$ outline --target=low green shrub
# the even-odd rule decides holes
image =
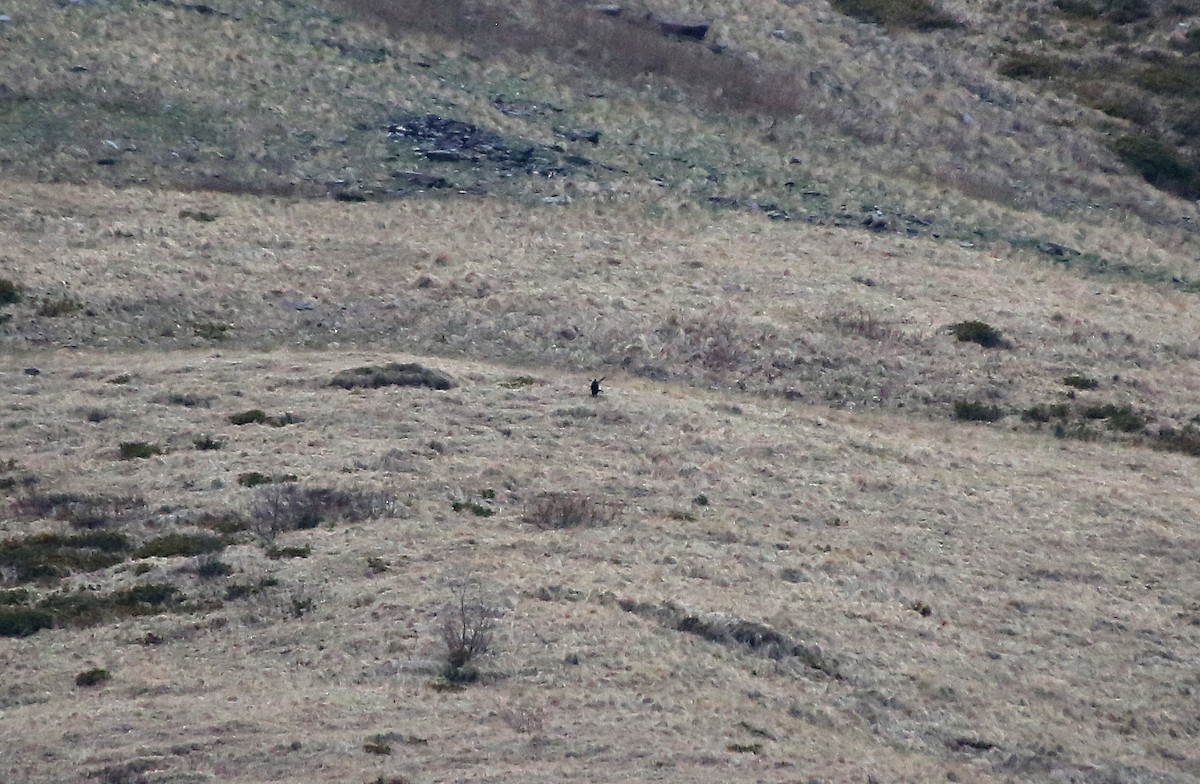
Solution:
[[[464,512],[469,513],[477,517],[491,517],[494,513],[494,509],[486,504],[482,504],[472,500],[452,501],[452,510],[460,513]]]
[[[955,418],[964,421],[975,421],[992,422],[1000,420],[1006,416],[1005,412],[998,407],[984,404],[979,401],[958,400],[954,405]]]
[[[270,476],[257,471],[252,471],[239,474],[237,480],[239,485],[245,487],[252,488],[260,485],[269,484],[273,481]]]
[[[1063,384],[1079,390],[1090,390],[1095,389],[1099,386],[1099,382],[1095,379],[1077,374],[1071,374],[1062,379]]]
[[[212,451],[221,449],[224,445],[222,441],[209,435],[200,435],[193,439],[194,448],[200,451]]]
[[[119,443],[119,454],[121,460],[145,459],[153,456],[162,454],[161,448],[156,445],[140,441],[128,441]]]
[[[195,569],[197,576],[203,579],[214,579],[220,577],[225,577],[231,575],[234,571],[233,567],[213,556],[201,557],[197,562]]]
[[[281,427],[302,422],[301,418],[290,412],[274,416],[270,416],[260,409],[252,409],[233,414],[228,417],[228,421],[232,424],[240,426],[251,424],[265,424],[275,427]]]
[[[108,670],[101,668],[94,668],[81,672],[75,677],[75,685],[82,687],[91,687],[101,685],[105,683],[111,679],[111,675]]]
[[[42,534],[18,539],[11,539],[0,543],[0,566],[11,570],[17,582],[51,582],[75,573],[90,572],[109,567],[123,560],[130,546],[125,536],[119,533],[91,532],[77,535]]]
[[[985,348],[998,348],[1007,346],[1006,342],[999,331],[995,328],[984,322],[976,320],[970,320],[951,324],[948,328],[958,341],[975,343]]]
[[[306,546],[272,547],[267,549],[265,554],[269,559],[274,560],[301,558],[306,558],[310,556],[312,551],[311,546],[305,545]]]
[[[1043,404],[1031,407],[1022,412],[1022,420],[1042,424],[1047,423],[1053,419],[1059,419],[1064,420],[1068,418],[1070,414],[1070,407],[1066,404]]]
[[[238,413],[232,414],[227,418],[231,424],[239,426],[250,424],[259,424],[266,423],[268,418],[267,414],[262,409],[251,409]]]
[[[1109,429],[1119,432],[1136,432],[1144,429],[1146,422],[1144,416],[1134,412],[1131,406],[1117,406],[1113,404],[1103,404],[1105,405],[1088,406],[1083,413],[1086,418],[1096,420],[1103,419],[1107,420]]]
[[[6,278],[0,278],[0,307],[19,303],[23,298],[23,288],[19,285],[11,280]]]
[[[0,606],[0,637],[23,637],[32,635],[43,629],[53,628],[53,616],[46,611],[30,607],[18,606]]]
[[[220,551],[227,545],[222,537],[204,533],[171,533],[147,541],[133,553],[133,557],[139,559],[155,557],[165,558],[187,556],[197,556]]]

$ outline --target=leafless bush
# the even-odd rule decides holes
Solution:
[[[902,332],[893,325],[877,318],[863,308],[840,310],[827,316],[826,320],[842,334],[851,335],[857,335],[877,341],[886,341],[897,340],[902,337]]]
[[[610,524],[617,518],[620,510],[618,505],[608,501],[598,500],[588,495],[576,493],[549,493],[535,499],[528,505],[524,520],[544,530],[576,528],[598,527]]]
[[[272,541],[278,533],[313,528],[328,520],[353,522],[384,517],[395,513],[397,502],[396,497],[386,492],[324,488],[304,488],[293,482],[264,485],[256,491],[251,510],[251,530],[267,541]]]
[[[446,647],[446,666],[443,673],[446,680],[452,683],[464,683],[477,680],[478,673],[473,663],[491,651],[495,629],[502,611],[486,600],[478,584],[468,580],[455,583],[451,588],[452,598],[443,608],[440,615],[442,637]]]

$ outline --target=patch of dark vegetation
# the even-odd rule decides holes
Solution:
[[[1090,390],[1098,388],[1099,383],[1096,379],[1078,374],[1066,375],[1062,380],[1063,384],[1070,387],[1081,390]]]
[[[452,502],[452,510],[457,513],[468,513],[478,517],[492,517],[495,513],[494,508],[484,503],[472,500],[457,500]]]
[[[1191,425],[1179,429],[1171,428],[1162,428],[1155,439],[1150,442],[1152,447],[1165,451],[1171,451],[1193,456],[1200,457],[1200,430]]]
[[[629,599],[607,597],[609,601],[627,612],[654,620],[665,627],[700,637],[705,640],[778,661],[795,659],[840,681],[843,677],[836,662],[826,655],[818,645],[804,643],[765,624],[731,617],[717,613],[694,613],[670,602],[660,604],[644,603]]]
[[[224,442],[210,435],[204,434],[193,439],[193,444],[196,450],[203,451],[213,451],[221,449],[224,445]]]
[[[1063,74],[1066,69],[1066,64],[1060,58],[1047,55],[1027,53],[1013,53],[1004,59],[999,65],[997,70],[1000,75],[1015,80],[1038,80],[1043,81],[1052,79]]]
[[[251,530],[270,543],[278,533],[314,528],[326,521],[357,522],[385,517],[396,513],[398,502],[394,495],[380,491],[352,490],[329,488],[305,488],[294,482],[288,482],[262,486],[256,489],[251,511]]]
[[[154,769],[158,763],[152,758],[145,758],[118,765],[110,765],[87,774],[87,778],[95,780],[99,784],[150,784],[151,780],[144,774]]]
[[[270,475],[255,471],[239,473],[237,480],[240,486],[251,488],[262,485],[269,484],[278,481],[296,481],[295,475],[290,475],[276,479]]]
[[[156,445],[141,441],[128,441],[119,443],[119,456],[121,460],[145,459],[162,454],[162,449]]]
[[[107,682],[111,679],[111,674],[107,669],[99,668],[91,668],[91,669],[81,672],[75,677],[75,685],[81,687],[92,687],[101,685]]]
[[[231,536],[250,529],[250,521],[236,512],[230,511],[222,511],[214,512],[210,511],[203,513],[190,523],[195,527],[210,530],[226,536]]]
[[[976,320],[969,320],[950,325],[947,330],[959,341],[975,343],[985,348],[1010,348],[1011,346],[997,329],[984,322]]]
[[[74,528],[91,530],[105,527],[118,521],[126,520],[145,511],[145,502],[136,496],[111,496],[66,492],[47,492],[43,493],[29,493],[18,497],[11,506],[12,512],[18,519],[30,520],[51,518],[67,522]]]
[[[0,307],[16,304],[20,302],[23,298],[23,287],[9,279],[5,278],[0,278]]]
[[[925,32],[941,29],[950,29],[960,27],[959,22],[927,0],[832,0],[832,5],[836,11],[860,21],[894,30],[903,29]]]
[[[44,610],[23,606],[5,606],[0,606],[0,637],[23,637],[32,635],[43,629],[53,628],[54,623],[53,616]]]
[[[272,546],[267,549],[265,555],[272,560],[278,560],[300,558],[306,558],[311,555],[312,549],[308,544],[304,546],[296,546],[280,547]]]
[[[598,527],[612,524],[618,517],[621,511],[620,505],[614,502],[598,499],[582,493],[557,492],[541,495],[530,502],[523,517],[524,521],[544,530]]]
[[[112,412],[103,408],[94,407],[90,408],[85,411],[85,416],[88,422],[95,424],[106,421],[113,416]]]
[[[1186,157],[1168,144],[1145,135],[1129,134],[1117,138],[1112,144],[1112,149],[1120,159],[1134,170],[1148,183],[1157,188],[1187,199],[1200,198],[1200,167],[1197,162]]]
[[[131,546],[124,534],[104,531],[93,531],[73,535],[43,534],[7,540],[0,544],[0,567],[11,574],[11,579],[18,583],[39,582],[54,582],[73,573],[92,572],[112,566],[124,560]]]
[[[130,587],[106,594],[88,590],[51,594],[37,603],[36,608],[51,614],[55,626],[89,626],[122,618],[156,614],[181,605],[177,586],[164,583],[149,583]]]
[[[196,336],[206,340],[215,341],[220,341],[225,339],[230,328],[230,325],[219,322],[201,322],[193,325],[193,332]]]
[[[203,533],[171,533],[146,541],[133,554],[133,558],[140,559],[155,557],[165,558],[197,556],[221,551],[226,545],[226,540],[221,537]]]
[[[186,408],[207,408],[211,407],[213,398],[192,393],[170,393],[162,399],[166,404],[185,407]]]
[[[230,576],[234,571],[233,567],[227,563],[214,556],[208,556],[199,558],[195,566],[195,571],[198,577],[202,579],[212,579]]]
[[[262,409],[251,409],[229,415],[228,420],[233,425],[242,426],[252,424],[264,424],[276,427],[281,427],[302,422],[303,420],[296,415],[290,412],[274,416],[267,415]]]
[[[1084,416],[1089,419],[1096,420],[1105,419],[1110,430],[1125,433],[1132,433],[1144,430],[1147,421],[1144,416],[1133,411],[1131,406],[1117,406],[1113,404],[1105,404],[1103,405],[1089,406],[1083,410]]]
[[[200,222],[213,222],[217,220],[219,216],[215,213],[199,210],[183,209],[178,214],[181,219],[188,219]]]
[[[56,318],[70,315],[83,309],[83,303],[67,294],[59,296],[45,296],[39,302],[35,312],[39,316],[51,318]]]
[[[750,743],[747,744],[734,742],[727,745],[726,750],[735,753],[745,753],[760,754],[763,750],[763,744],[758,742]]]
[[[225,600],[235,600],[247,598],[263,593],[270,589],[279,586],[278,580],[274,578],[265,578],[254,584],[234,584],[226,587],[225,596]]]
[[[28,493],[38,484],[39,480],[34,474],[23,471],[15,459],[0,460],[0,493],[8,495],[16,491]]]
[[[1022,419],[1025,421],[1040,424],[1048,423],[1053,419],[1066,420],[1070,415],[1070,405],[1064,404],[1042,404],[1031,407],[1022,412]]]
[[[959,400],[954,403],[954,413],[955,419],[963,421],[994,422],[1003,418],[1007,415],[1002,409],[996,406],[988,405],[976,400],[971,401]]]
[[[333,378],[329,385],[346,389],[359,388],[377,388],[385,386],[406,386],[425,387],[438,390],[447,390],[456,386],[454,380],[444,372],[428,368],[416,363],[391,363],[381,366],[365,366],[342,371]]]

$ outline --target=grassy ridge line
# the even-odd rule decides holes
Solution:
[[[564,207],[519,208],[502,201],[448,200],[349,205],[178,194],[148,199],[136,192],[25,185],[11,189],[12,219],[3,235],[15,262],[10,274],[30,295],[7,309],[4,339],[11,350],[50,345],[181,347],[384,345],[428,353],[469,357],[727,386],[847,407],[888,407],[949,417],[960,400],[1002,406],[1016,427],[1024,410],[1061,404],[1132,406],[1175,428],[1200,413],[1195,380],[1199,328],[1189,295],[1126,282],[1103,287],[1056,264],[1015,255],[994,256],[937,242],[772,222],[753,214],[728,213],[720,222],[683,206],[649,219],[640,207],[581,202]],[[990,349],[954,340],[946,326],[979,319],[1000,330],[1008,348]],[[1097,389],[1077,390],[1062,383],[1072,373],[1097,379]],[[41,314],[39,302],[75,302],[68,315]],[[53,249],[53,266],[37,261]]]
[[[699,200],[716,195],[784,204],[798,214],[829,220],[846,202],[852,214],[879,206],[889,213],[945,214],[943,231],[958,238],[1031,219],[1011,206],[1038,206],[1086,223],[1088,231],[1177,243],[1187,234],[1147,227],[1136,216],[1175,221],[1180,206],[1111,178],[1088,136],[1055,127],[1065,108],[1037,100],[1026,90],[981,74],[977,53],[964,60],[912,40],[894,40],[836,14],[797,7],[780,10],[789,26],[807,31],[802,43],[787,43],[764,33],[764,6],[720,18],[736,45],[733,54],[720,57],[630,29],[611,44],[625,70],[607,74],[593,66],[604,51],[519,53],[480,37],[483,57],[470,48],[471,38],[453,45],[405,27],[391,40],[337,6],[296,8],[229,3],[221,16],[156,4],[59,9],[24,7],[7,35],[10,72],[22,75],[22,88],[5,102],[9,142],[0,153],[29,176],[126,184],[163,182],[220,190],[273,194],[395,193],[394,172],[428,165],[380,135],[381,122],[398,111],[435,111],[545,143],[555,143],[555,125],[597,126],[607,134],[598,159],[631,174],[575,183],[610,198],[647,198],[646,179],[666,181],[674,192]],[[779,89],[804,104],[797,119],[769,125],[741,115],[769,113],[770,94],[759,108],[714,113],[703,93],[732,79],[714,104],[754,94],[745,80]],[[537,3],[515,9],[498,33],[526,43],[539,26],[554,45],[556,15]],[[460,188],[477,186],[509,197],[532,199],[561,192],[556,184],[518,178],[471,179],[458,174]],[[496,95],[516,96],[564,108],[560,114],[517,118],[496,109]],[[1017,103],[982,102],[960,88],[977,82]],[[806,202],[795,194],[806,189],[824,192],[828,201]],[[670,80],[644,59],[676,63]],[[1030,231],[1031,241],[1071,239]],[[1121,211],[1082,209],[1091,203],[1120,206]],[[979,125],[965,128],[958,120],[968,110]],[[156,51],[154,68],[145,68],[144,51]],[[894,81],[873,78],[879,72],[896,74]]]

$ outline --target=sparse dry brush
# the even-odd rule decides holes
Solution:
[[[446,647],[445,664],[442,675],[449,684],[457,685],[476,681],[480,676],[478,662],[492,652],[496,627],[502,615],[501,609],[488,600],[486,593],[477,581],[466,579],[459,579],[450,586],[451,599],[443,606],[439,616],[441,638]]]
[[[621,504],[612,501],[598,498],[583,493],[555,492],[541,495],[528,503],[523,520],[543,530],[558,530],[580,528],[590,528],[610,525],[618,519],[621,511]]]

